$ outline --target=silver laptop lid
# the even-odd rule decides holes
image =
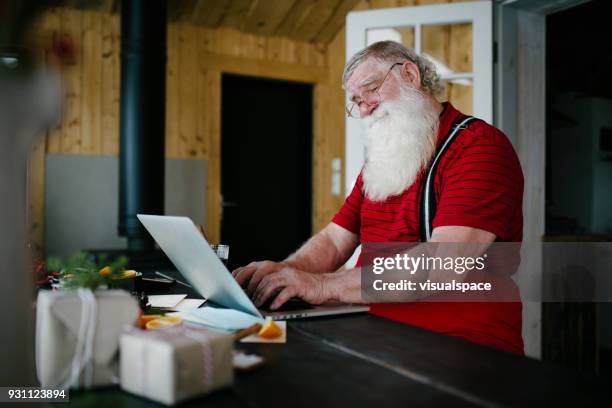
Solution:
[[[209,244],[189,218],[185,217],[149,215],[137,214],[138,218],[153,237],[159,246],[182,274],[202,296],[224,307],[242,311],[255,316],[263,317],[249,298],[211,248]]]

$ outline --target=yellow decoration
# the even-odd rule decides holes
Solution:
[[[137,272],[134,270],[125,270],[121,275],[113,279],[118,280],[130,279],[133,278],[137,276]]]
[[[111,268],[109,266],[105,266],[99,270],[99,274],[102,276],[107,276],[111,274]]]

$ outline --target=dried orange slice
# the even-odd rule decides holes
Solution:
[[[150,321],[156,319],[162,318],[165,316],[161,315],[156,315],[141,315],[138,321],[138,325],[141,329],[145,329],[146,324]]]
[[[260,337],[268,339],[274,339],[282,336],[282,331],[281,327],[276,324],[271,318],[268,318],[258,333]]]
[[[175,316],[166,316],[150,320],[145,324],[145,328],[149,330],[153,330],[164,329],[169,327],[174,326],[182,322],[182,318]]]

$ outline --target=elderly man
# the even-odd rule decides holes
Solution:
[[[255,262],[232,271],[236,279],[245,288],[259,307],[269,301],[274,310],[291,298],[297,297],[314,304],[332,300],[349,303],[362,303],[360,262],[354,269],[338,270],[349,258],[361,242],[417,242],[421,239],[419,215],[423,177],[441,143],[465,116],[448,103],[439,103],[435,96],[440,90],[439,79],[431,62],[398,43],[386,41],[375,43],[354,55],[346,65],[342,81],[351,101],[346,113],[362,120],[365,130],[366,161],[350,195],[328,225],[283,262]],[[518,159],[506,136],[494,127],[477,119],[462,129],[439,160],[433,182],[436,205],[429,242],[467,242],[490,243],[494,241],[520,242],[522,238],[522,209],[523,177]],[[417,302],[373,304],[369,313],[517,353],[523,353],[521,303]]]

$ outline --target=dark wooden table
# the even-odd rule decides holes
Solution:
[[[547,406],[611,406],[612,400],[608,390],[612,379],[572,371],[566,368],[511,354],[462,340],[365,314],[288,321],[287,344],[236,344],[238,348],[262,355],[266,360],[266,365],[252,372],[237,374],[233,387],[185,402],[180,406],[286,408],[291,407],[376,407]],[[124,392],[117,388],[71,393],[71,403],[84,406],[140,407],[160,405]],[[198,297],[197,293],[179,284],[164,293],[188,293],[190,297]],[[183,278],[175,271],[163,271],[172,276]]]
[[[333,407],[362,406],[385,407],[445,406],[600,406],[612,400],[607,387],[610,382],[603,378],[582,374],[527,358],[514,355],[369,315],[358,315],[290,321],[288,325],[288,340],[286,344],[240,344],[236,346],[258,353],[266,358],[266,365],[252,372],[238,374],[233,387],[200,398],[185,402],[184,406],[230,407]],[[115,388],[76,393],[71,394],[71,402],[81,405],[138,407],[157,405],[152,402],[125,393]]]

